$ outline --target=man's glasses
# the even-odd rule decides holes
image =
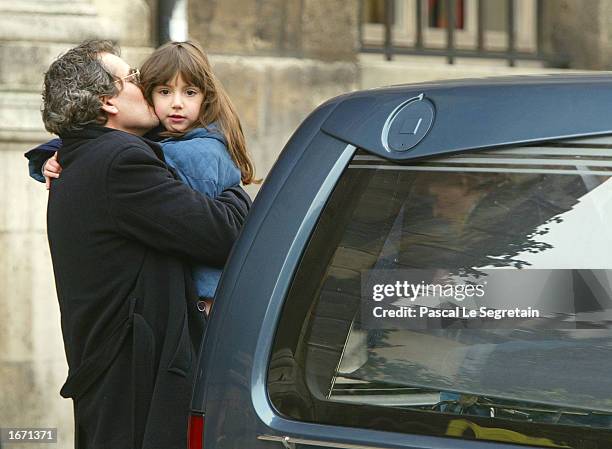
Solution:
[[[115,83],[117,82],[121,82],[125,81],[130,82],[136,84],[140,84],[140,73],[139,69],[135,68],[130,68],[129,71],[128,75],[125,76],[114,81]]]

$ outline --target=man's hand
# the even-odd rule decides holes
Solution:
[[[51,181],[53,178],[58,179],[61,173],[62,168],[57,161],[57,152],[55,152],[53,156],[46,161],[43,166],[43,174],[45,178],[46,189],[49,190]]]

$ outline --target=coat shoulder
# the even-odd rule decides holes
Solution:
[[[146,141],[139,137],[122,131],[114,131],[102,137],[104,139],[104,145],[110,147],[107,156],[108,160],[113,164],[122,159],[127,153],[133,155],[141,154],[141,157],[148,158],[153,158],[161,161],[165,161],[161,148],[158,144],[154,142]]]
[[[113,146],[111,150],[113,154],[124,150],[128,148],[139,148],[146,151],[152,151],[153,149],[149,144],[139,137],[122,131],[113,131],[101,137],[107,143],[112,143]]]

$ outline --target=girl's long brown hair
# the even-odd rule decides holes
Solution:
[[[246,144],[240,120],[230,99],[219,80],[215,77],[205,52],[197,42],[191,41],[184,42],[168,42],[153,52],[141,66],[141,82],[145,97],[149,103],[153,104],[152,98],[154,87],[166,84],[180,74],[185,82],[199,88],[202,92],[204,97],[200,109],[199,119],[193,124],[191,128],[182,133],[168,132],[161,134],[167,136],[182,137],[186,132],[198,127],[206,127],[215,122],[226,141],[228,150],[231,157],[241,171],[241,179],[244,185],[262,182],[255,179],[255,169],[246,149]]]

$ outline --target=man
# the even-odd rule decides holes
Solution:
[[[88,41],[70,50],[53,63],[45,75],[42,115],[47,130],[59,135],[64,143],[57,156],[63,168],[61,177],[53,181],[49,196],[47,223],[69,373],[60,394],[73,399],[75,408],[75,440],[77,449],[184,449],[186,445],[186,426],[197,349],[202,335],[204,321],[192,289],[188,263],[197,261],[222,267],[251,205],[247,195],[239,188],[226,191],[215,201],[192,190],[174,178],[164,163],[159,146],[138,137],[158,124],[158,120],[145,100],[137,84],[137,74],[118,55],[111,42]]]

